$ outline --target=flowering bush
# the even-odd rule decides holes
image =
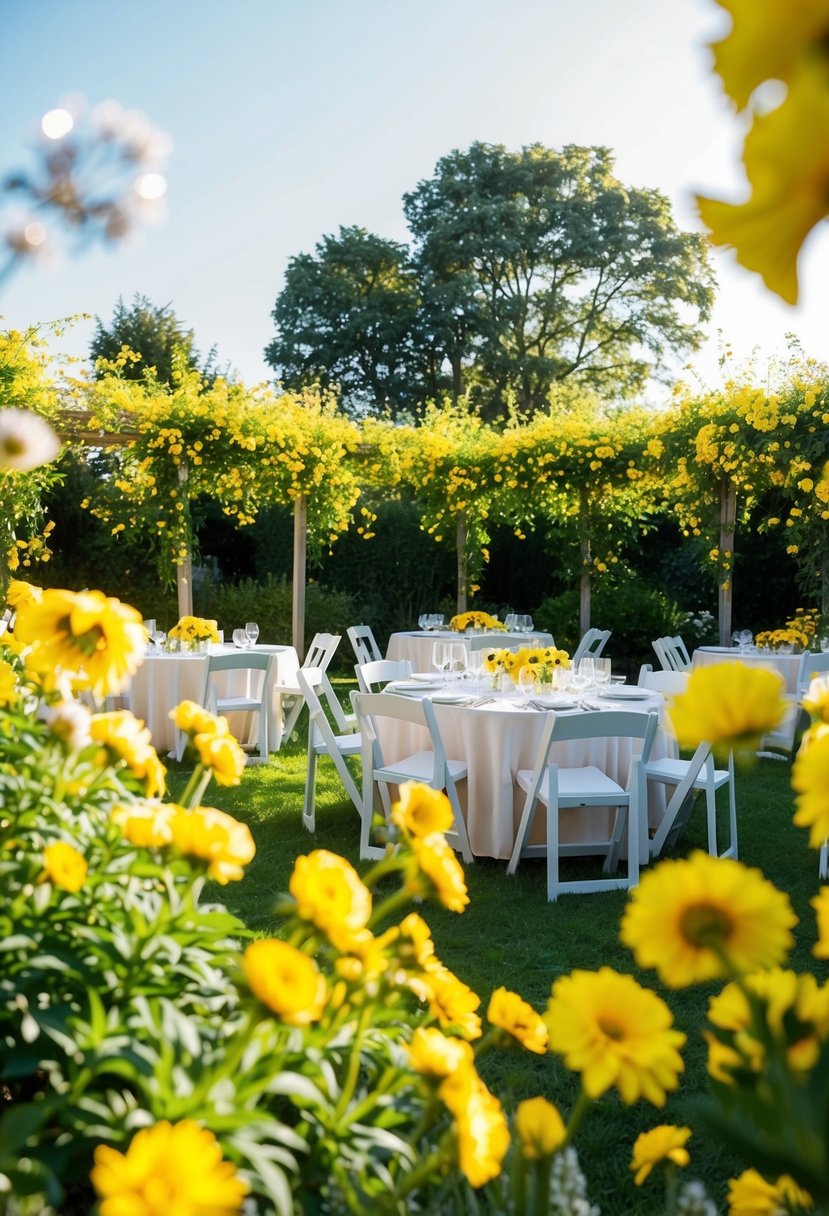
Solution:
[[[506,626],[495,617],[483,611],[470,611],[453,616],[450,621],[450,629],[455,631],[462,632],[470,628],[478,628],[493,631],[504,631]]]

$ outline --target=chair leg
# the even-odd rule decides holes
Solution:
[[[625,805],[617,808],[609,846],[603,865],[603,873],[614,873],[618,871],[622,837],[630,835],[629,828],[630,810]]]
[[[452,809],[455,826],[455,830],[464,862],[471,864],[473,859],[466,826],[461,809],[455,783],[447,774],[446,791]]]
[[[537,804],[537,799],[533,790],[529,790],[527,794],[513,848],[507,868],[507,874],[511,875],[515,873],[526,840],[529,836],[533,825]]]
[[[821,847],[819,857],[819,877],[822,879],[829,877],[829,841],[824,841]]]
[[[708,852],[713,857],[719,857],[717,837],[716,808],[716,793],[714,785],[713,760],[709,757],[705,767],[705,789],[707,824]]]
[[[310,833],[315,833],[315,807],[316,753],[312,743],[309,739],[307,759],[306,781],[303,813],[302,817],[304,825]]]
[[[738,860],[738,834],[736,808],[736,799],[733,752],[729,757],[728,765],[729,779],[728,787],[729,803],[729,850],[723,855]]]
[[[300,696],[296,698],[288,711],[288,716],[284,719],[281,732],[281,742],[288,742],[290,739],[295,729],[304,704],[304,698]]]
[[[558,782],[551,772],[550,781],[550,794],[546,809],[547,895],[548,902],[556,902],[560,889],[560,877],[559,870],[560,858],[559,829]]]

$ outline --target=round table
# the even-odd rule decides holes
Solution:
[[[391,660],[408,660],[415,672],[432,672],[432,648],[436,641],[463,642],[469,652],[471,636],[485,637],[493,648],[508,646],[549,646],[553,644],[553,636],[548,633],[533,632],[528,634],[520,633],[507,633],[499,631],[475,635],[446,630],[447,631],[414,631],[393,633],[389,640],[386,657]]]
[[[433,702],[447,757],[466,762],[469,777],[457,787],[473,854],[507,860],[511,855],[526,794],[515,784],[515,773],[534,765],[546,714],[524,708],[515,698],[503,697],[480,706],[440,704],[440,694]],[[641,740],[601,738],[554,745],[550,758],[569,767],[593,764],[622,785],[626,785],[634,746],[641,747]],[[430,745],[428,734],[422,728],[390,719],[378,719],[384,760],[392,762]],[[612,811],[605,808],[587,808],[567,813],[562,819],[561,842],[576,840],[606,840],[610,832]],[[641,824],[640,854],[643,865],[648,861],[647,831],[658,826],[665,811],[665,787],[654,783],[648,790],[648,824]],[[665,698],[649,690],[640,700],[601,700],[609,708],[659,712],[661,719]],[[652,752],[652,759],[678,755],[676,740],[666,723],[658,729]],[[537,815],[531,843],[544,839],[545,818]]]
[[[796,695],[798,678],[802,655],[791,653],[747,651],[742,653],[739,648],[718,646],[703,646],[695,649],[692,658],[692,667],[697,668],[727,661],[739,661],[754,666],[761,666],[778,671],[784,678],[786,685],[786,692],[791,695]]]

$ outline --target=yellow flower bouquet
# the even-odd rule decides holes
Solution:
[[[217,643],[219,639],[216,621],[194,616],[185,615],[169,630],[168,637],[186,643],[211,642]]]
[[[463,632],[469,629],[478,629],[492,631],[504,631],[506,626],[495,617],[485,612],[479,611],[470,611],[453,616],[450,621],[450,629],[459,632]]]
[[[552,684],[556,668],[570,667],[570,657],[567,652],[552,646],[536,648],[525,647],[515,651],[503,648],[494,648],[484,653],[484,669],[493,676],[506,675],[517,684],[523,668],[531,668],[535,673],[538,684]]]

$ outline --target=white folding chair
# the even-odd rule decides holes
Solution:
[[[696,792],[704,790],[706,800],[708,851],[711,856],[738,859],[738,846],[733,754],[729,754],[727,770],[715,769],[710,744],[704,741],[698,746],[691,760],[665,758],[649,761],[644,767],[646,781],[675,787],[666,807],[665,813],[649,845],[650,859],[658,858],[664,850],[673,847],[690,818]],[[720,852],[717,838],[716,793],[727,785],[729,793],[728,807],[729,843],[724,851]]]
[[[383,658],[370,626],[364,625],[359,625],[347,628],[347,635],[353,647],[357,663],[362,664],[372,661],[377,661]]]
[[[360,858],[372,858],[382,856],[385,850],[370,843],[375,807],[375,790],[387,796],[388,786],[412,780],[424,783],[434,789],[446,791],[453,812],[454,830],[446,833],[446,840],[461,852],[465,861],[472,862],[472,856],[466,828],[457,793],[457,783],[468,776],[465,762],[447,759],[433,707],[430,701],[383,693],[354,693],[351,698],[357,717],[358,729],[363,742],[363,786]],[[378,724],[384,718],[422,728],[429,734],[431,748],[419,750],[398,761],[386,763],[379,737]],[[383,806],[388,815],[386,799]]]
[[[346,764],[346,757],[360,755],[362,744],[359,734],[349,731],[344,714],[325,672],[321,667],[302,667],[297,674],[297,681],[309,713],[306,778],[302,822],[309,832],[315,832],[315,799],[317,758],[329,755],[358,814],[362,815],[362,800],[360,791]],[[336,731],[332,726],[326,711],[326,705],[335,725]]]
[[[398,660],[379,659],[356,664],[354,668],[360,691],[366,693],[382,690],[379,688],[375,689],[374,685],[385,685],[392,681],[409,678],[412,673],[412,666],[408,659]]]
[[[660,692],[664,696],[670,697],[683,693],[687,686],[689,673],[670,670],[654,671],[650,664],[642,664],[637,679],[637,686]]]
[[[576,664],[582,658],[589,655],[600,657],[611,634],[611,630],[603,631],[592,627],[585,632],[571,658],[571,663]]]
[[[667,638],[663,637],[652,640],[651,644],[662,670],[668,671],[675,670],[669,658],[666,646]]]
[[[763,738],[760,750],[769,750],[786,753],[792,760],[798,743],[798,737],[808,720],[806,713],[802,708],[802,702],[808,693],[812,679],[829,672],[829,653],[822,652],[818,653],[806,651],[801,656],[797,675],[794,695],[787,694],[786,699],[789,703],[789,711],[780,725],[772,732]]]
[[[640,861],[640,836],[647,812],[644,766],[649,759],[658,724],[658,714],[627,711],[600,711],[568,715],[550,713],[545,724],[533,769],[519,770],[516,780],[526,797],[507,873],[514,874],[521,856],[547,855],[547,899],[554,902],[560,893],[573,892],[587,893],[615,889],[630,889],[638,884]],[[550,760],[551,747],[555,744],[601,738],[642,739],[641,753],[632,757],[627,786],[622,786],[595,766],[564,767]],[[616,812],[608,839],[560,843],[560,815],[568,809],[615,806]],[[627,877],[561,881],[559,875],[559,856],[604,854],[603,872],[609,874],[616,871],[623,835],[627,846]],[[546,806],[546,844],[528,844],[539,801]]]
[[[224,716],[240,712],[258,715],[257,757],[249,756],[247,763],[267,763],[269,759],[268,719],[269,715],[268,697],[272,682],[272,670],[275,659],[273,653],[241,650],[237,653],[224,655],[210,655],[206,666],[204,683],[200,703],[212,713]],[[245,673],[245,691],[226,695],[219,695],[214,679],[218,674]],[[180,761],[186,744],[186,736],[180,734],[177,742],[176,756]],[[255,746],[242,743],[241,747]]]
[[[301,664],[302,669],[320,668],[326,671],[338,647],[342,636],[328,633],[316,633]],[[277,686],[283,698],[287,703],[279,742],[286,742],[291,738],[304,705],[304,697],[298,683]]]
[[[670,651],[674,661],[676,670],[690,670],[691,666],[691,658],[686,646],[681,636],[677,635],[668,639],[670,646]]]

